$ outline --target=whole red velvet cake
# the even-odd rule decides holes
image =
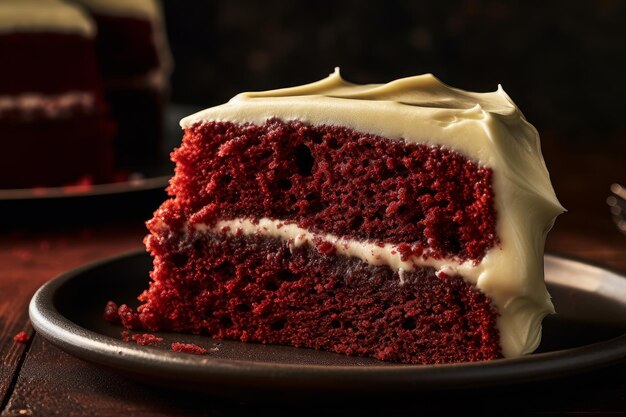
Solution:
[[[113,141],[114,128],[108,116],[102,93],[102,82],[96,59],[93,23],[80,9],[56,0],[1,0],[0,5],[0,57],[4,57],[0,69],[0,136],[3,148],[0,158],[0,188],[20,188],[38,186],[56,186],[87,179],[91,181],[106,181],[113,175]]]
[[[518,356],[533,351],[539,343],[542,317],[553,310],[543,279],[543,238],[562,209],[555,196],[541,155],[537,133],[500,87],[495,93],[471,93],[446,86],[429,74],[378,85],[347,84],[337,72],[317,83],[268,92],[239,94],[228,103],[183,119],[185,133],[182,145],[172,154],[177,168],[168,190],[170,195],[148,223],[147,248],[155,259],[150,286],[140,297],[139,318],[144,327],[205,334],[218,338],[302,347],[405,363],[424,364],[476,361]]]

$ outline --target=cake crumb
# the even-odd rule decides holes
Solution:
[[[24,331],[20,331],[20,332],[16,334],[13,338],[14,342],[18,343],[23,344],[27,343],[30,339],[30,335]]]
[[[134,341],[139,345],[144,346],[154,344],[162,341],[164,339],[153,334],[147,333],[143,333],[145,334],[133,334],[130,338]]]
[[[82,177],[78,181],[68,183],[63,186],[63,193],[83,193],[90,192],[93,188],[94,180],[91,176],[87,175]]]
[[[47,191],[46,187],[40,186],[36,186],[31,188],[33,195],[39,197],[47,195]]]
[[[118,309],[118,313],[121,322],[123,326],[127,329],[137,329],[142,327],[138,314],[130,307],[129,308],[126,304],[122,304]]]
[[[177,352],[201,355],[207,354],[207,350],[197,345],[189,343],[184,343],[176,342],[171,344],[171,350]]]
[[[334,244],[321,238],[316,237],[312,240],[317,250],[322,254],[330,256],[334,255],[336,252],[336,248]]]
[[[131,340],[131,332],[128,330],[123,330],[121,333],[121,335],[122,341],[126,342],[130,342]]]
[[[108,301],[105,307],[103,315],[104,320],[105,320],[112,323],[119,323],[121,319],[120,320],[120,316],[118,312],[118,307],[116,303],[112,301]]]

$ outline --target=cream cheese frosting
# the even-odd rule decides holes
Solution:
[[[52,32],[71,33],[91,37],[95,34],[94,24],[86,14],[78,8],[63,2],[55,0],[0,0],[0,33],[27,32]]]
[[[262,124],[269,118],[278,118],[285,121],[297,120],[305,123],[343,126],[361,132],[403,141],[447,148],[459,153],[480,165],[492,168],[499,244],[490,250],[479,263],[461,263],[457,260],[411,259],[412,264],[433,266],[440,272],[460,275],[490,297],[499,311],[498,326],[502,351],[504,357],[516,357],[534,351],[540,342],[542,317],[555,311],[543,279],[543,254],[545,238],[557,215],[565,211],[555,195],[541,152],[538,133],[500,86],[494,93],[475,93],[449,87],[430,74],[401,79],[385,84],[357,85],[344,81],[337,70],[327,78],[304,86],[261,92],[250,92],[237,95],[226,104],[205,110],[181,120],[182,128],[190,128],[197,124],[212,121]],[[288,240],[304,234],[306,241],[314,238],[305,231],[288,228],[295,236],[285,234],[281,229],[271,225],[272,219],[263,219],[258,224],[235,218],[232,225],[246,233],[266,234]],[[345,252],[347,256],[366,253],[371,249],[368,242],[343,242],[338,237],[321,236],[332,243],[360,248]],[[382,247],[389,252],[379,253],[379,260],[402,273],[412,266],[394,262],[393,247]],[[370,262],[369,256],[362,256],[363,261]]]

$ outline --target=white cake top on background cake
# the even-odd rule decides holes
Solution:
[[[0,0],[0,33],[27,32],[50,32],[73,33],[92,37],[95,32],[94,24],[88,16],[79,8],[57,0]]]
[[[564,211],[555,194],[542,156],[538,134],[501,87],[490,93],[475,93],[449,87],[430,74],[401,79],[385,84],[357,85],[345,82],[337,70],[326,79],[302,86],[262,92],[241,93],[225,104],[199,112],[182,120],[181,127],[188,128],[210,121],[261,124],[270,118],[320,125],[340,126],[390,139],[442,147],[458,152],[479,165],[492,169],[495,210],[497,214],[496,228],[499,244],[490,249],[479,262],[425,258],[411,260],[415,265],[430,266],[449,275],[458,274],[481,290],[494,302],[500,315],[498,321],[502,352],[505,357],[515,357],[534,351],[540,342],[542,317],[554,311],[544,280],[543,257],[545,238],[557,215]],[[272,234],[271,219],[262,219],[266,229],[242,219],[234,219],[232,224],[219,224],[241,229],[246,234]],[[341,244],[355,246],[351,253],[362,254],[371,242],[341,240]],[[293,239],[308,232],[289,227],[294,236],[282,232],[276,235],[286,240]],[[388,262],[391,268],[406,270],[410,265]],[[357,256],[367,262],[369,256]],[[332,240],[339,237],[321,237]],[[393,244],[387,250],[394,251]]]
[[[99,13],[118,16],[137,17],[152,20],[159,18],[160,20],[160,6],[157,0],[71,0],[74,2],[80,4],[91,10]]]

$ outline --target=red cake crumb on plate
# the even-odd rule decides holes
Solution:
[[[113,323],[117,323],[121,320],[120,316],[118,312],[118,308],[117,304],[113,301],[108,301],[106,305],[104,310],[103,317],[106,321]]]
[[[125,303],[118,308],[118,315],[123,326],[127,329],[138,329],[143,327],[136,312],[130,307],[129,308]]]
[[[131,339],[137,343],[137,344],[142,346],[154,344],[163,341],[163,338],[156,336],[153,334],[148,333],[144,333],[142,334],[136,334],[132,335]]]
[[[175,342],[171,344],[171,350],[178,352],[199,355],[203,355],[207,354],[207,350],[195,344]]]

